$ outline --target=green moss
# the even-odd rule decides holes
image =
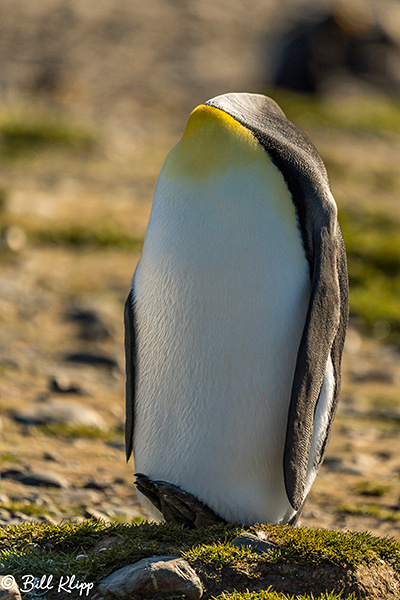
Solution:
[[[344,597],[341,592],[337,593],[335,592],[329,592],[316,596],[306,594],[306,595],[289,596],[272,590],[272,588],[267,589],[267,590],[259,592],[244,592],[246,593],[234,592],[231,594],[223,594],[217,598],[220,600],[357,600],[354,594]],[[217,600],[214,596],[212,600]]]
[[[34,504],[27,501],[10,501],[5,503],[0,503],[0,509],[5,509],[11,512],[21,512],[27,515],[40,515],[44,514],[45,510],[43,506]]]
[[[357,210],[341,211],[339,217],[347,252],[350,289],[350,301],[351,313],[361,318],[369,332],[374,333],[388,341],[400,338],[400,221],[394,217],[390,218],[380,213]]]
[[[362,505],[343,504],[338,507],[337,510],[339,513],[355,515],[366,516],[371,516],[376,518],[382,521],[400,522],[400,512],[396,510],[385,509],[381,507],[374,504]]]
[[[166,524],[120,524],[89,520],[82,523],[66,523],[61,525],[24,523],[18,526],[0,528],[0,574],[12,573],[20,582],[23,575],[33,573],[44,575],[52,574],[55,579],[72,572],[78,580],[95,582],[117,569],[146,557],[157,555],[181,555],[198,568],[204,567],[207,574],[214,582],[222,581],[221,574],[227,571],[235,572],[242,581],[260,582],[260,566],[271,564],[292,564],[307,568],[323,565],[333,565],[352,570],[361,564],[379,564],[382,560],[400,570],[400,544],[389,538],[381,539],[366,533],[357,533],[274,526],[260,526],[279,549],[261,557],[247,549],[234,548],[228,544],[244,529],[231,525],[222,525],[196,530],[190,530]],[[338,600],[338,595],[325,596],[321,596],[321,600]],[[262,599],[275,600],[273,595],[270,599],[265,591]],[[106,544],[111,538],[113,544]]]
[[[38,430],[47,435],[59,437],[72,438],[84,438],[106,440],[113,440],[121,438],[121,432],[114,430],[104,430],[96,426],[80,425],[73,425],[61,423],[49,423],[47,424],[39,425]]]
[[[143,239],[128,234],[122,231],[105,226],[94,227],[82,226],[78,224],[70,224],[59,227],[53,227],[50,229],[43,229],[32,231],[30,235],[35,242],[41,244],[47,244],[66,245],[78,247],[85,247],[89,246],[99,248],[115,248],[130,249],[140,251],[143,244]]]
[[[20,462],[17,456],[7,451],[0,453],[0,464],[7,463],[5,462],[14,463]]]
[[[356,483],[353,487],[355,493],[365,496],[370,496],[381,497],[385,495],[386,493],[390,491],[391,487],[390,485],[386,484],[379,483],[367,480]]]
[[[0,115],[0,153],[3,159],[13,159],[48,148],[64,148],[76,151],[80,150],[89,151],[95,146],[96,140],[95,133],[85,126],[74,124],[55,114],[6,112]]]

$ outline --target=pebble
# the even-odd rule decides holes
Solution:
[[[19,422],[36,425],[40,424],[59,423],[71,425],[79,425],[92,426],[101,429],[105,429],[105,424],[103,418],[93,409],[73,401],[60,400],[49,401],[43,402],[31,409],[24,411],[15,413],[14,418]]]
[[[97,354],[85,352],[79,352],[77,353],[70,353],[66,355],[65,359],[69,362],[76,362],[97,367],[102,367],[115,368],[119,366],[116,360],[104,354]]]
[[[1,243],[4,248],[12,252],[18,253],[22,251],[26,245],[27,241],[27,237],[23,229],[17,226],[12,225],[8,227],[2,232],[1,239]]]
[[[49,388],[51,392],[59,394],[87,395],[87,393],[82,387],[75,383],[70,380],[67,375],[63,374],[59,374],[59,375],[51,377],[49,381]]]
[[[238,548],[245,547],[250,548],[252,552],[261,555],[275,550],[279,547],[276,544],[269,541],[267,536],[262,531],[258,531],[257,535],[247,532],[245,532],[236,537],[230,544],[231,545]]]
[[[48,471],[36,470],[22,476],[19,481],[25,485],[44,487],[67,488],[69,487],[68,481],[63,477],[57,473],[52,471]]]
[[[110,479],[110,481],[103,481],[101,482],[93,480],[89,480],[83,487],[85,488],[83,489],[91,489],[101,491],[103,491],[112,487],[112,483]]]
[[[66,479],[57,473],[48,470],[44,471],[40,470],[34,471],[23,471],[16,469],[8,469],[0,473],[2,478],[15,480],[25,485],[40,486],[49,487],[64,488],[68,487],[68,483]]]
[[[11,575],[0,576],[0,600],[21,600],[21,596],[20,591],[18,585],[15,580]]]
[[[80,308],[78,307],[71,310],[67,316],[67,319],[75,322],[79,325],[81,338],[90,341],[100,341],[111,338],[114,333],[113,327],[108,323],[105,320],[95,309],[89,308]]]
[[[141,598],[151,598],[165,596],[184,597],[189,600],[199,600],[203,594],[203,589],[200,579],[192,567],[182,558],[171,556],[159,557],[146,558],[118,570],[101,580],[97,588],[103,598],[130,598],[138,594]]]
[[[5,479],[13,479],[25,485],[51,487],[64,488],[68,487],[68,483],[66,479],[57,473],[48,470],[44,471],[39,470],[35,471],[23,471],[16,469],[8,469],[0,473],[1,477]]]
[[[99,503],[101,499],[99,494],[92,490],[76,489],[78,490],[66,490],[60,493],[60,504],[64,506],[72,505],[76,504],[85,506],[86,505],[94,504]]]

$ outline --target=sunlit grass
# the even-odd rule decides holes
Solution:
[[[356,600],[356,596],[353,594],[344,596],[342,592],[327,592],[316,596],[307,594],[295,595],[288,595],[274,591],[271,586],[268,590],[257,592],[246,592],[242,593],[236,591],[230,594],[228,593],[224,593],[217,598],[220,600]],[[212,600],[218,600],[213,595]]]
[[[106,429],[105,430],[95,426],[81,425],[72,425],[64,423],[47,423],[37,426],[39,431],[47,435],[51,436],[69,438],[69,439],[82,438],[105,440],[119,440],[122,434],[118,430]]]
[[[322,566],[340,568],[345,572],[356,569],[360,564],[380,566],[383,561],[396,569],[400,569],[400,544],[389,538],[377,538],[366,532],[347,532],[277,526],[259,526],[276,546],[275,550],[261,556],[246,548],[235,548],[229,544],[244,528],[233,525],[221,525],[194,530],[164,523],[158,524],[144,522],[126,524],[89,520],[82,523],[44,524],[24,523],[18,526],[0,528],[0,574],[13,574],[19,582],[23,575],[33,573],[44,575],[52,574],[55,580],[62,575],[73,573],[78,579],[95,583],[115,570],[146,557],[155,556],[182,556],[207,580],[224,587],[224,573],[235,573],[236,580],[243,590],[226,594],[227,598],[238,600],[289,600],[291,596],[277,595],[270,589],[248,596],[246,592],[251,582],[261,587],[263,580],[262,573],[273,566],[290,565],[307,570]],[[337,593],[327,593],[316,597],[320,600],[349,600],[349,596],[342,598]],[[306,595],[301,595],[295,600],[312,600]],[[112,544],[107,545],[107,540],[112,540]]]
[[[343,504],[338,507],[337,510],[340,513],[352,515],[366,516],[370,516],[382,521],[396,522],[400,522],[400,512],[397,510],[392,510],[383,508],[374,504],[352,505],[354,504]]]
[[[0,156],[5,159],[25,158],[31,154],[49,148],[62,148],[77,151],[87,151],[93,149],[96,143],[96,135],[89,127],[72,122],[65,117],[51,112],[17,111],[6,110],[0,113]]]
[[[390,133],[400,132],[400,102],[383,96],[373,96],[359,95],[356,101],[353,96],[347,99],[343,97],[338,98],[332,97],[321,98],[279,89],[270,89],[265,92],[276,101],[285,113],[288,119],[300,127],[330,128],[347,132]]]
[[[105,225],[93,226],[74,224],[62,225],[44,229],[37,229],[31,232],[32,239],[40,244],[66,245],[76,247],[116,248],[123,249],[131,249],[134,251],[140,250],[144,239],[133,236],[123,231],[112,228]]]
[[[371,213],[366,211],[356,210],[350,211],[341,211],[340,222],[347,251],[350,288],[350,307],[352,315],[359,316],[369,331],[375,333],[376,337],[389,340],[400,337],[400,220],[380,213]]]
[[[363,496],[367,496],[382,497],[390,491],[391,487],[389,484],[385,484],[368,480],[364,480],[357,483],[353,486],[354,491],[358,494]]]

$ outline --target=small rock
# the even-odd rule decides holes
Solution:
[[[83,487],[85,488],[83,489],[91,489],[101,491],[103,491],[112,487],[111,481],[105,481],[101,482],[93,480],[89,480]]]
[[[98,586],[98,590],[104,598],[120,598],[131,597],[136,594],[144,598],[176,596],[184,597],[190,600],[197,600],[203,596],[202,584],[197,574],[187,562],[180,557],[158,557],[146,558],[118,570],[102,580]]]
[[[25,485],[44,487],[68,488],[68,483],[66,479],[57,473],[50,471],[33,471],[23,476],[18,480]]]
[[[236,537],[230,544],[231,545],[239,548],[243,547],[247,547],[251,549],[251,551],[259,555],[261,555],[275,550],[279,547],[274,543],[270,542],[267,537],[264,533],[260,531],[255,535],[249,532],[245,532]]]
[[[9,226],[2,232],[1,238],[2,246],[7,250],[17,253],[23,250],[26,245],[27,239],[26,235],[23,229],[17,226]]]
[[[119,366],[116,360],[110,357],[103,354],[98,354],[82,352],[77,353],[66,354],[66,360],[69,362],[76,362],[93,366],[98,367],[102,367],[115,368]]]
[[[29,485],[62,488],[68,487],[68,483],[63,477],[56,473],[51,471],[23,471],[16,469],[8,469],[0,473],[1,477],[5,479],[12,479],[20,482],[25,485]]]
[[[76,322],[80,328],[80,338],[90,341],[100,341],[111,338],[114,332],[114,331],[111,325],[105,322],[104,318],[95,310],[90,308],[74,308],[67,316],[68,320]]]
[[[125,451],[125,446],[124,442],[120,442],[115,440],[108,440],[110,441],[106,441],[106,445],[112,448],[119,449],[117,450]]]
[[[57,456],[51,452],[50,452],[47,451],[43,453],[43,459],[46,461],[50,461],[58,463],[59,461],[59,460]]]
[[[0,576],[0,600],[21,600],[21,596],[19,588],[13,576],[11,575]]]
[[[50,391],[56,393],[61,394],[65,394],[86,395],[86,392],[79,385],[74,383],[70,381],[68,377],[64,375],[60,375],[51,377],[49,383],[49,387]]]
[[[78,505],[83,506],[91,504],[95,504],[101,501],[99,494],[92,490],[81,490],[68,490],[61,492],[60,497],[60,504],[64,506],[69,505]]]
[[[19,480],[24,474],[24,472],[18,469],[9,468],[1,472],[0,471],[0,476],[2,479],[6,479]]]
[[[61,423],[71,425],[79,425],[92,426],[101,429],[105,429],[105,424],[103,419],[96,411],[77,402],[62,400],[56,401],[49,401],[41,403],[32,409],[14,414],[14,418],[18,421],[27,424],[36,424]]]

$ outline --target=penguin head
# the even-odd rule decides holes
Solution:
[[[182,139],[170,152],[164,164],[161,175],[174,179],[188,179],[195,180],[197,184],[238,169],[247,168],[261,162],[264,168],[268,157],[256,138],[250,130],[232,116],[223,110],[209,104],[202,104],[193,110],[189,117]]]

